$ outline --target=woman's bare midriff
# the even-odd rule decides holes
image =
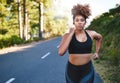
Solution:
[[[82,65],[86,64],[90,61],[92,57],[92,53],[88,53],[90,54],[69,54],[69,62],[75,65]]]

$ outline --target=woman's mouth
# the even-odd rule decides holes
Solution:
[[[78,28],[82,28],[82,26],[78,26]]]

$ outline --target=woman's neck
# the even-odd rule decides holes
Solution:
[[[78,34],[83,34],[84,33],[84,29],[80,30],[76,30],[75,33]]]

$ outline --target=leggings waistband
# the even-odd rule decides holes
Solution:
[[[79,69],[87,69],[91,68],[92,64],[92,63],[91,59],[89,62],[83,65],[75,65],[68,61],[68,66],[69,66]]]

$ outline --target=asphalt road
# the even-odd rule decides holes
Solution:
[[[62,57],[58,55],[58,47],[61,40],[60,36],[59,38],[55,38],[51,40],[46,41],[38,43],[29,48],[25,49],[21,51],[11,52],[12,53],[2,54],[0,57],[0,83],[65,83],[65,75],[64,77],[66,65],[68,57],[68,55],[67,53],[63,56]],[[102,83],[102,81],[98,74],[96,74],[96,77],[98,78],[95,78],[96,82],[94,83]]]

